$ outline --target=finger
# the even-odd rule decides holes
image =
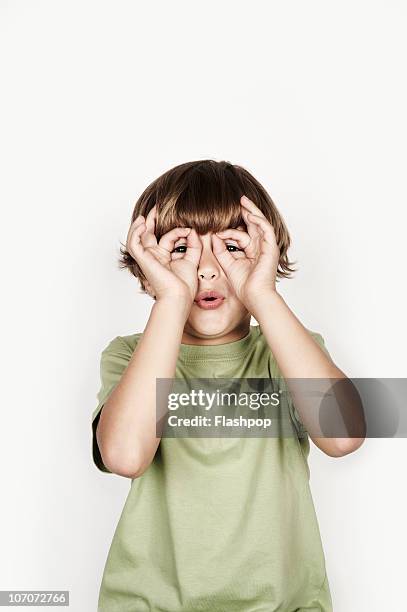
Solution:
[[[154,265],[150,254],[146,252],[143,242],[146,242],[143,237],[147,234],[147,229],[144,216],[140,214],[133,222],[130,227],[127,238],[126,245],[127,249],[140,266],[144,274],[145,260],[151,264]]]
[[[131,227],[135,227],[139,225],[140,223],[145,222],[145,217],[142,215],[138,215],[134,220],[131,226]]]
[[[260,236],[260,242],[263,238],[263,234],[261,226],[257,226],[250,220],[249,214],[254,214],[267,220],[264,214],[255,204],[255,203],[246,196],[242,196],[241,201],[241,209],[242,215],[246,223],[248,230],[249,235],[255,234],[254,228],[256,228]],[[253,232],[250,231],[252,228]]]
[[[144,248],[153,247],[157,246],[157,238],[155,234],[155,222],[157,209],[156,206],[153,206],[148,213],[145,219],[146,228],[146,232],[141,236],[141,241]]]
[[[184,258],[193,263],[198,267],[202,251],[202,244],[197,233],[195,229],[191,229],[187,237],[187,250]]]
[[[249,246],[250,242],[250,236],[246,232],[232,228],[230,228],[220,232],[216,232],[216,235],[223,239],[231,238],[237,242],[240,248],[245,249]]]
[[[174,249],[174,245],[177,240],[182,237],[186,238],[192,228],[186,228],[176,227],[171,230],[162,236],[159,242],[159,246],[163,247],[170,252]]]
[[[259,216],[263,216],[265,219],[265,216],[261,210],[256,206],[254,202],[244,195],[245,196],[242,196],[240,201],[247,211],[248,211]]]
[[[236,260],[232,253],[227,249],[225,244],[223,240],[217,236],[216,232],[215,234],[212,234],[212,249],[214,254],[224,270],[227,271]]]
[[[255,259],[258,257],[260,250],[260,244],[261,236],[256,225],[248,221],[247,220],[249,234],[246,232],[241,232],[232,228],[216,233],[223,239],[232,238],[237,241],[240,247],[245,251],[245,255],[250,259]],[[243,239],[239,234],[244,235]]]
[[[259,255],[261,242],[263,238],[263,233],[259,226],[253,223],[250,219],[250,213],[243,207],[241,208],[242,215],[246,225],[247,232],[250,237],[251,242],[246,252],[247,256],[251,258],[255,258]]]
[[[135,230],[145,223],[144,222],[144,217],[140,214],[133,222],[130,226],[127,236],[126,241],[127,249],[130,244],[132,240]]]
[[[142,221],[139,220],[137,227],[133,227],[131,234],[129,231],[129,238],[127,243],[128,247],[131,251],[131,253],[136,259],[142,255],[144,250],[141,241],[141,236],[146,230],[146,226],[144,220]]]
[[[142,237],[147,231],[146,225],[143,221],[135,230],[132,237],[131,249],[131,253],[141,268],[147,279],[149,279],[148,269],[156,274],[160,274],[162,271],[162,263],[165,263],[164,259],[159,261],[148,249],[144,248],[142,241]]]
[[[254,238],[257,234],[258,231],[259,233],[259,229],[250,219],[250,213],[248,209],[243,206],[241,206],[241,213],[244,220],[245,221],[248,234]],[[259,216],[263,215],[261,213]]]
[[[273,226],[264,218],[250,213],[249,215],[250,221],[260,228],[263,233],[263,241],[268,245],[273,248],[278,248],[277,242]]]
[[[145,220],[146,227],[146,231],[141,237],[141,241],[144,248],[155,247],[157,244],[157,240],[155,234],[155,206],[149,212]]]
[[[146,223],[147,229],[150,233],[155,234],[156,213],[156,205],[152,207],[147,215],[146,219]]]
[[[126,244],[129,244],[130,241],[134,231],[139,225],[145,221],[144,217],[140,214],[131,224],[128,232],[126,240]]]

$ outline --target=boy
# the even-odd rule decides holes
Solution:
[[[291,241],[285,223],[264,187],[244,168],[229,163],[204,160],[179,165],[152,182],[136,203],[125,247],[121,249],[121,266],[129,269],[154,301],[144,333],[115,337],[103,351],[101,359],[101,387],[92,420],[94,462],[100,470],[131,478],[131,487],[108,554],[99,595],[99,612],[210,612],[331,612],[332,606],[321,540],[309,485],[307,413],[298,395],[294,406],[288,395],[286,407],[298,435],[285,437],[170,438],[157,436],[156,378],[238,378],[347,378],[331,359],[320,334],[305,329],[276,290],[277,279],[292,272],[286,253]],[[364,438],[313,438],[314,443],[329,456],[338,457],[356,450]],[[260,325],[250,326],[251,314]]]

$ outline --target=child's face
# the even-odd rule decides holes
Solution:
[[[211,232],[199,236],[202,246],[201,258],[197,269],[198,283],[197,297],[203,291],[213,290],[220,293],[224,298],[216,308],[206,309],[195,301],[192,306],[184,331],[188,334],[200,339],[220,338],[229,334],[238,328],[247,328],[250,324],[250,314],[243,304],[237,298],[221,266],[212,250]],[[240,250],[236,242],[231,239],[225,239],[225,247],[237,258],[246,258],[244,251]],[[181,239],[174,245],[175,249],[185,243],[185,239]],[[245,230],[244,225],[237,228]],[[173,252],[173,257],[178,255]]]

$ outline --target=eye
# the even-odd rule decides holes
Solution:
[[[227,244],[226,247],[229,251],[230,252],[241,252],[245,250],[243,249],[242,249],[232,244]],[[172,253],[185,253],[187,248],[186,245],[180,245],[176,247],[175,247]]]
[[[185,253],[187,248],[186,245],[180,245],[176,247],[175,247],[172,253]],[[179,250],[177,249],[186,249],[184,250]]]
[[[242,251],[244,250],[240,248],[235,245],[231,244],[227,244],[226,247],[230,252],[235,252]],[[232,249],[231,251],[229,248],[230,246]]]

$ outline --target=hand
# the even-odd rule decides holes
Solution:
[[[245,196],[240,199],[243,218],[248,232],[236,229],[227,229],[212,235],[212,243],[213,251],[230,282],[239,300],[246,305],[256,304],[256,300],[267,291],[276,292],[276,277],[280,254],[275,235],[274,228],[255,204]],[[224,242],[226,238],[234,239],[247,257],[237,257],[228,251]]]
[[[136,218],[129,229],[126,246],[128,251],[136,261],[144,274],[157,301],[168,297],[176,299],[185,299],[192,304],[197,292],[197,270],[201,256],[202,246],[195,229],[178,227],[171,230],[162,236],[158,244],[155,233],[156,207],[155,205],[145,218],[141,214]],[[172,261],[171,252],[173,251],[175,242],[181,237],[185,238],[187,250],[184,257]]]

